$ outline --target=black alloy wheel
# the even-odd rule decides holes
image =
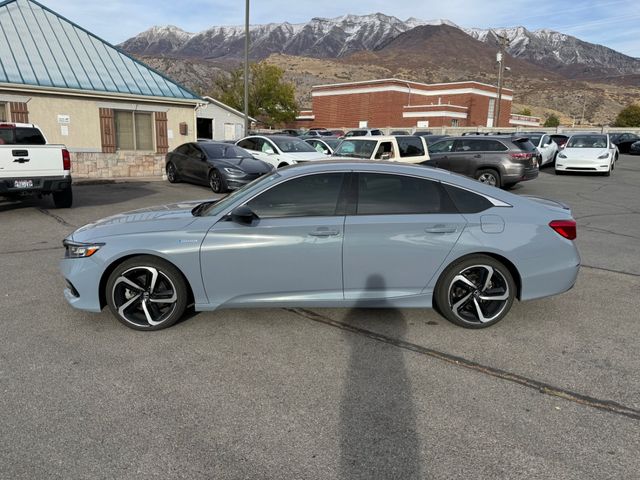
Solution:
[[[227,192],[227,186],[225,180],[217,169],[212,169],[209,174],[209,185],[213,192],[218,194]]]
[[[171,183],[175,183],[179,182],[179,177],[177,171],[177,169],[173,162],[169,162],[166,167],[166,172],[167,180]]]
[[[138,256],[125,261],[117,267],[110,275],[106,285],[105,296],[109,307],[113,315],[123,324],[133,329],[140,330],[159,330],[175,324],[183,315],[187,305],[188,292],[184,278],[180,272],[171,264],[159,258],[150,256]]]

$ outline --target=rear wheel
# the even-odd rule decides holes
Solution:
[[[159,330],[175,324],[183,315],[187,305],[188,293],[185,280],[182,275],[174,266],[159,258],[150,256],[137,256],[123,262],[110,275],[106,285],[105,297],[112,314],[123,324],[133,329],[140,330]]]
[[[177,169],[173,162],[169,162],[166,167],[166,171],[167,179],[170,183],[178,183],[180,180],[178,174]]]
[[[439,312],[452,323],[467,328],[485,328],[498,322],[508,314],[516,295],[516,285],[511,274],[505,265],[493,258],[485,255],[474,255],[451,265],[443,273],[436,286],[434,297]]]
[[[476,178],[479,182],[487,184],[492,186],[501,187],[501,182],[499,173],[494,170],[488,169],[479,170],[476,174]]]
[[[72,187],[68,185],[68,187],[61,191],[57,192],[53,192],[53,201],[56,208],[70,208],[73,202]]]
[[[214,169],[209,172],[209,184],[211,188],[214,193],[223,193],[227,191],[227,187],[226,183],[224,179],[218,170]]]

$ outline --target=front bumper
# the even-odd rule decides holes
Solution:
[[[242,177],[231,176],[227,174],[225,177],[225,181],[227,186],[230,190],[235,190],[240,188],[257,179],[263,175],[265,175],[270,172],[264,172],[266,173],[252,174],[248,174]]]
[[[595,160],[591,159],[563,159],[557,156],[555,168],[557,171],[578,172],[607,172],[610,168],[610,158],[600,159]]]
[[[102,308],[99,295],[100,281],[103,272],[102,263],[97,261],[93,256],[88,258],[65,258],[60,261],[60,270],[67,283],[64,293],[65,298],[72,307],[79,309],[94,312],[100,312]]]
[[[5,195],[38,194],[47,194],[55,192],[63,191],[71,186],[72,179],[70,175],[67,176],[39,177],[32,177],[26,176],[20,177],[0,178],[0,194]],[[22,180],[32,181],[33,186],[24,188],[15,188],[15,182]]]

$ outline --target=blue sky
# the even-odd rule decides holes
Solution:
[[[593,43],[598,43],[635,57],[640,57],[640,12],[638,0],[571,1],[561,0],[498,0],[489,2],[477,0],[448,0],[444,2],[428,2],[424,0],[370,0],[364,1],[342,0],[251,0],[251,23],[289,22],[296,23],[305,22],[315,16],[334,17],[349,13],[364,14],[379,12],[405,19],[411,16],[426,20],[441,18],[450,20],[463,27],[499,27],[524,26],[529,29],[547,28],[565,33]],[[192,32],[200,31],[214,25],[239,25],[244,23],[244,1],[237,0],[41,0],[44,4],[112,43],[119,43],[152,26],[171,24]]]

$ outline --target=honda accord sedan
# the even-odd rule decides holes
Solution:
[[[81,227],[63,240],[67,251],[60,267],[67,283],[65,298],[76,308],[99,313],[107,305],[115,317],[126,326],[140,330],[158,330],[175,324],[191,304],[196,311],[208,311],[228,307],[341,307],[424,308],[435,306],[449,321],[467,328],[483,328],[499,322],[509,311],[514,300],[529,300],[562,293],[575,284],[581,258],[575,245],[576,224],[567,206],[553,200],[517,196],[446,171],[414,165],[373,161],[325,161],[284,168],[256,180],[219,201],[191,202],[148,208],[112,216]]]

